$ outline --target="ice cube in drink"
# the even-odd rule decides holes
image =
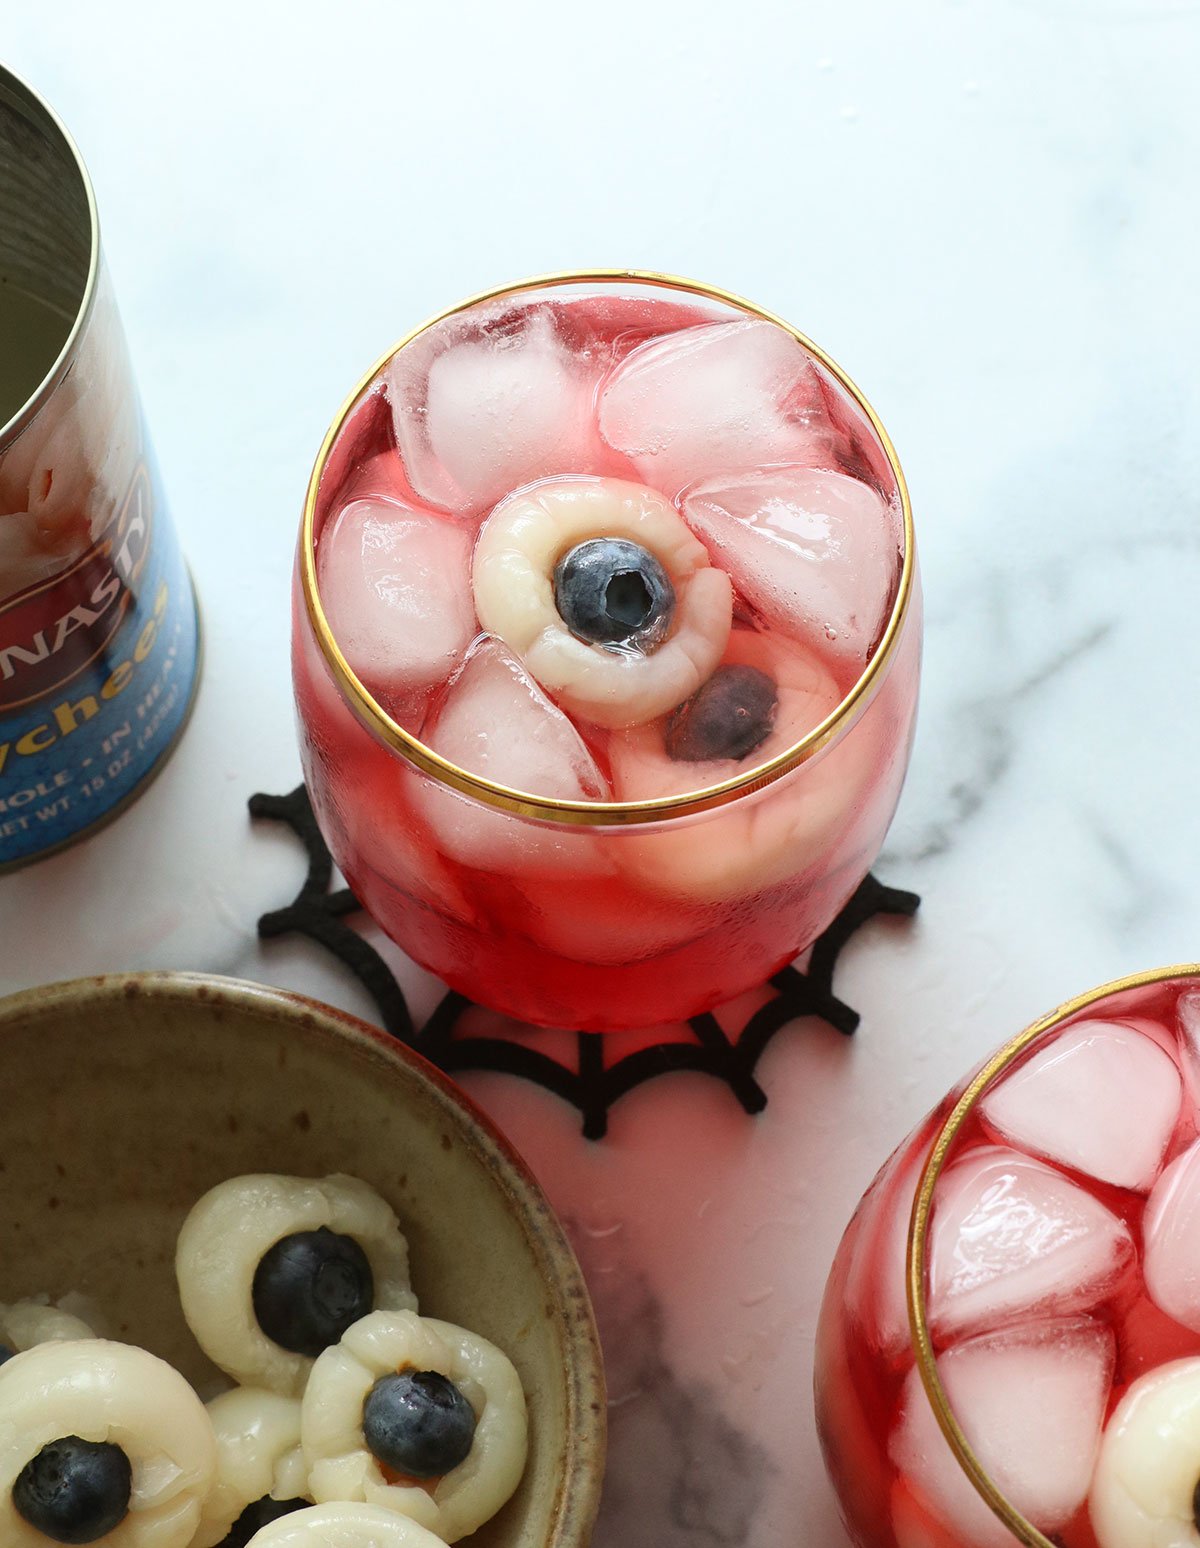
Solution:
[[[1063,1548],[1182,1548],[1200,1541],[1200,1108],[1183,1072],[1191,1058],[1199,969],[1171,970],[1099,991],[1016,1042],[993,1076],[961,1101],[962,1087],[901,1148],[868,1194],[834,1262],[818,1332],[817,1397],[822,1440],[851,1534],[862,1548],[1002,1548],[1015,1542]],[[930,1342],[924,1346],[899,1318],[907,1269],[902,1248],[921,1188],[928,1206],[917,1308]],[[939,1140],[947,1149],[936,1173],[924,1169]],[[952,1420],[964,1440],[956,1450],[943,1431]],[[854,1479],[869,1481],[869,1498],[855,1496]]]
[[[456,311],[416,334],[360,392],[314,475],[299,566],[295,670],[306,776],[338,863],[394,940],[456,988],[535,1023],[613,1029],[693,1015],[764,979],[808,944],[862,879],[880,845],[903,779],[915,707],[919,646],[911,540],[902,483],[888,447],[845,382],[794,334],[776,322],[692,288],[618,280],[522,287]],[[440,940],[429,909],[429,871],[452,876],[453,921]]]
[[[1065,1319],[1050,1317],[957,1341],[938,1357],[938,1370],[953,1409],[984,1468],[1014,1505],[1047,1532],[1059,1531],[1076,1515],[1089,1493],[1115,1362],[1112,1330],[1089,1318]],[[898,1421],[889,1448],[890,1457],[912,1491],[963,1543],[985,1548],[1011,1548],[1013,1537],[978,1495],[942,1436],[916,1369],[905,1379]]]

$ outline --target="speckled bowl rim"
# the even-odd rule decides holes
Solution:
[[[15,1021],[61,1008],[142,998],[168,1005],[201,1001],[293,1028],[320,1041],[341,1044],[415,1078],[460,1138],[472,1158],[493,1178],[523,1230],[564,1331],[567,1354],[567,1418],[563,1440],[563,1465],[552,1509],[550,1532],[536,1548],[585,1548],[600,1505],[606,1453],[606,1393],[603,1361],[590,1298],[578,1263],[561,1224],[527,1164],[484,1112],[436,1067],[380,1029],[323,1002],[296,993],[229,977],[193,972],[155,971],[111,974],[51,983],[0,997],[0,1041]],[[521,1548],[535,1548],[531,1538],[524,1537]]]

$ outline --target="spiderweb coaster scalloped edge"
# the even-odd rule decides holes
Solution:
[[[502,1072],[540,1084],[574,1106],[581,1114],[583,1136],[595,1140],[605,1136],[610,1108],[627,1092],[655,1077],[681,1069],[707,1074],[725,1082],[748,1115],[762,1111],[768,1099],[753,1075],[759,1059],[775,1034],[791,1021],[808,1015],[822,1019],[841,1034],[851,1035],[859,1025],[860,1015],[833,993],[833,976],[841,951],[858,929],[878,915],[912,918],[921,903],[917,894],[886,886],[869,873],[833,923],[813,944],[805,970],[788,965],[768,980],[776,995],[752,1014],[735,1040],[731,1039],[709,1011],[688,1021],[695,1041],[660,1041],[606,1063],[604,1034],[576,1031],[578,1065],[575,1070],[539,1050],[498,1036],[454,1035],[459,1022],[474,1002],[449,988],[422,1028],[416,1028],[403,991],[381,954],[346,921],[362,907],[349,887],[331,891],[334,864],[317,823],[303,783],[286,795],[254,794],[248,801],[251,817],[285,823],[303,843],[308,857],[307,874],[293,902],[260,916],[257,933],[263,941],[294,933],[305,936],[333,953],[356,975],[376,1004],[384,1030],[450,1074],[474,1069]]]

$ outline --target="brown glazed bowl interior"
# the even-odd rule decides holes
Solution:
[[[376,1030],[316,1002],[231,980],[182,973],[104,977],[54,985],[0,1000],[0,1301],[80,1291],[102,1309],[104,1335],[139,1343],[172,1362],[207,1396],[221,1387],[182,1319],[173,1271],[175,1236],[191,1204],[214,1183],[257,1170],[316,1176],[341,1171],[366,1179],[393,1205],[409,1241],[413,1280],[422,1312],[469,1327],[495,1342],[516,1364],[529,1402],[531,1451],[522,1484],[503,1511],[468,1540],[476,1548],[583,1548],[598,1505],[604,1458],[605,1416],[603,1373],[590,1303],[574,1256],[547,1202],[523,1163],[486,1120],[438,1072]]]

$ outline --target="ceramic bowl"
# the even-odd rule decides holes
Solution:
[[[173,1363],[207,1396],[225,1384],[200,1352],[182,1318],[172,1269],[177,1232],[191,1204],[217,1181],[258,1170],[315,1176],[340,1171],[367,1179],[395,1208],[409,1241],[413,1280],[423,1311],[480,1332],[510,1355],[522,1377],[530,1414],[530,1454],[523,1481],[504,1510],[468,1540],[477,1548],[583,1548],[595,1517],[603,1469],[605,1418],[603,1371],[590,1304],[576,1260],[555,1217],[528,1169],[485,1117],[439,1072],[375,1029],[319,1003],[232,980],[184,974],[138,974],[56,984],[0,1000],[0,1208],[6,1246],[0,1257],[0,1300],[77,1291],[99,1303],[106,1335],[139,1343]]]

